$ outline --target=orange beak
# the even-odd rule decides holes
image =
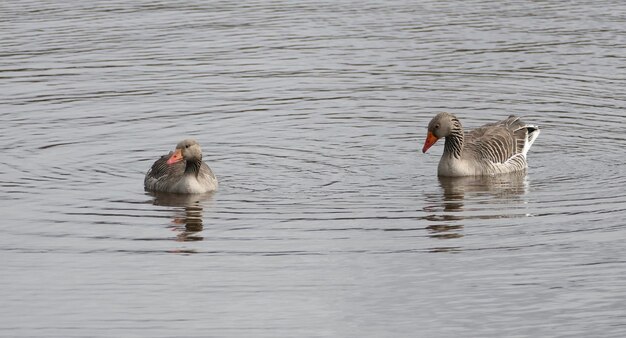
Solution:
[[[182,152],[180,149],[176,149],[173,155],[167,160],[167,164],[170,165],[178,162],[182,160],[183,159]]]
[[[428,131],[427,137],[422,150],[424,154],[432,145],[433,145],[436,143],[438,139],[432,132]]]

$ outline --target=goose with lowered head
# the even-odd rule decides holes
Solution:
[[[175,151],[161,157],[154,163],[145,176],[144,183],[145,189],[150,191],[186,194],[204,193],[217,190],[218,186],[218,181],[214,174],[207,164],[202,161],[202,151],[200,146],[194,139],[185,139],[177,144]]]

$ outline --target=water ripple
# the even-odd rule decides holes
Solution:
[[[110,1],[97,3],[29,1],[3,3],[0,13],[1,99],[0,246],[3,256],[0,296],[6,309],[4,333],[14,337],[62,335],[127,335],[132,327],[149,336],[203,335],[210,330],[215,336],[406,336],[418,331],[430,337],[477,335],[491,337],[523,335],[624,336],[621,299],[626,295],[622,260],[626,198],[623,148],[626,144],[623,43],[624,19],[619,2],[511,2],[389,1],[384,3],[347,1],[227,2]],[[493,178],[437,179],[436,168],[443,147],[436,145],[428,155],[419,153],[429,119],[441,110],[456,113],[468,130],[516,113],[543,130],[530,152],[528,174]],[[220,179],[220,190],[213,195],[181,196],[143,192],[143,176],[153,161],[185,137],[195,137],[203,147],[203,157]]]

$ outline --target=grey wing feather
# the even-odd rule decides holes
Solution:
[[[536,126],[527,125],[521,121],[519,117],[512,115],[506,119],[498,122],[485,125],[470,132],[465,136],[468,148],[472,149],[481,158],[486,159],[494,163],[504,163],[516,156],[521,154],[525,156],[528,149],[534,139],[533,137],[529,145],[529,134],[539,130]]]
[[[213,172],[208,165],[204,162],[202,162],[198,175],[201,176],[199,179],[206,178],[204,179],[216,180],[216,177]]]
[[[163,155],[160,159],[156,160],[145,176],[144,185],[149,189],[153,189],[163,180],[173,175],[181,176],[184,172],[185,168],[185,163],[182,161],[170,165],[166,163],[173,153],[171,152],[167,155]]]

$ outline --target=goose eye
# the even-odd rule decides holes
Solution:
[[[185,148],[189,148],[189,145],[185,145]]]

